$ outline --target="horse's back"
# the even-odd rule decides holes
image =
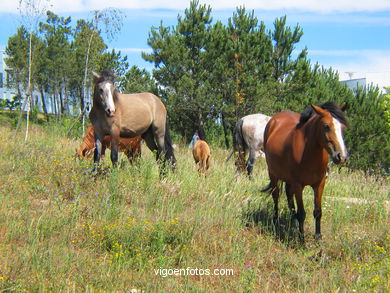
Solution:
[[[260,151],[263,147],[263,142],[264,132],[267,124],[271,117],[263,114],[253,114],[245,116],[241,119],[243,119],[242,130],[243,136],[246,143],[250,148],[254,148],[256,151]]]
[[[269,121],[266,127],[266,132],[264,137],[268,144],[268,142],[269,138],[276,133],[277,133],[279,137],[287,136],[296,126],[299,122],[300,114],[297,113],[292,111],[284,111],[274,115]]]
[[[121,115],[121,135],[126,136],[132,136],[139,135],[147,131],[152,124],[156,128],[162,128],[165,133],[166,112],[166,108],[160,99],[152,93],[138,93],[136,94],[119,94],[119,104]]]

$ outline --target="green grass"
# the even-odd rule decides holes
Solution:
[[[179,146],[176,152],[178,163],[177,172],[160,181],[153,154],[144,146],[141,160],[138,166],[130,166],[121,153],[119,170],[112,170],[108,155],[102,167],[106,171],[98,177],[91,177],[92,161],[79,161],[74,158],[74,150],[81,141],[66,138],[63,130],[33,125],[28,143],[23,142],[21,133],[15,142],[9,126],[0,127],[0,260],[0,291],[127,292],[134,288],[147,292],[358,292],[364,291],[388,292],[390,268],[389,251],[389,213],[383,202],[389,199],[390,183],[385,179],[365,177],[363,173],[332,170],[323,195],[322,241],[314,241],[313,197],[311,189],[306,188],[304,198],[307,215],[305,225],[306,245],[299,244],[296,226],[290,224],[285,195],[281,194],[280,209],[280,228],[275,228],[271,221],[273,212],[272,197],[259,191],[268,183],[265,161],[256,162],[254,180],[250,181],[244,176],[235,177],[234,162],[223,163],[228,151],[212,147],[212,160],[211,173],[206,177],[197,175],[191,153],[186,146]],[[160,269],[233,269],[233,276],[161,276],[154,273]],[[347,203],[336,198],[352,198],[368,200],[367,204]]]

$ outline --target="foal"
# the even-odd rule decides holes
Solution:
[[[207,174],[209,170],[210,166],[210,162],[211,158],[210,149],[207,143],[203,140],[197,140],[194,145],[193,152],[193,156],[198,169],[198,172],[205,174]]]

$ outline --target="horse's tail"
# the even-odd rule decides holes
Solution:
[[[233,131],[233,149],[229,154],[226,160],[224,161],[227,162],[231,158],[235,151],[238,151],[245,148],[245,143],[242,132],[243,119],[239,119],[236,124]]]
[[[272,186],[270,181],[269,184],[262,189],[261,188],[261,192],[265,192],[263,193],[267,192],[270,193],[272,190]]]
[[[242,131],[243,121],[243,119],[240,119],[236,124],[234,129],[233,140],[233,149],[237,151],[237,150],[244,149],[245,147],[245,142]]]
[[[228,162],[232,156],[234,152],[234,147],[231,152],[229,154],[225,161],[226,162]]]
[[[172,139],[171,139],[169,127],[168,122],[168,117],[166,120],[165,137],[164,135],[165,147],[165,157],[172,166],[174,168],[176,164],[176,160],[172,143]]]

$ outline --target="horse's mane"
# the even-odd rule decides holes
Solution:
[[[116,77],[115,73],[109,70],[105,70],[101,72],[100,76],[101,77],[97,79],[97,83],[103,82],[105,81],[109,81],[114,82],[115,77]]]
[[[348,121],[347,121],[343,111],[334,103],[332,102],[326,102],[318,105],[316,105],[326,110],[335,118],[341,123],[348,126]],[[310,118],[315,112],[313,108],[309,106],[301,112],[301,115],[300,120],[296,127],[297,128],[299,128],[303,126]]]

